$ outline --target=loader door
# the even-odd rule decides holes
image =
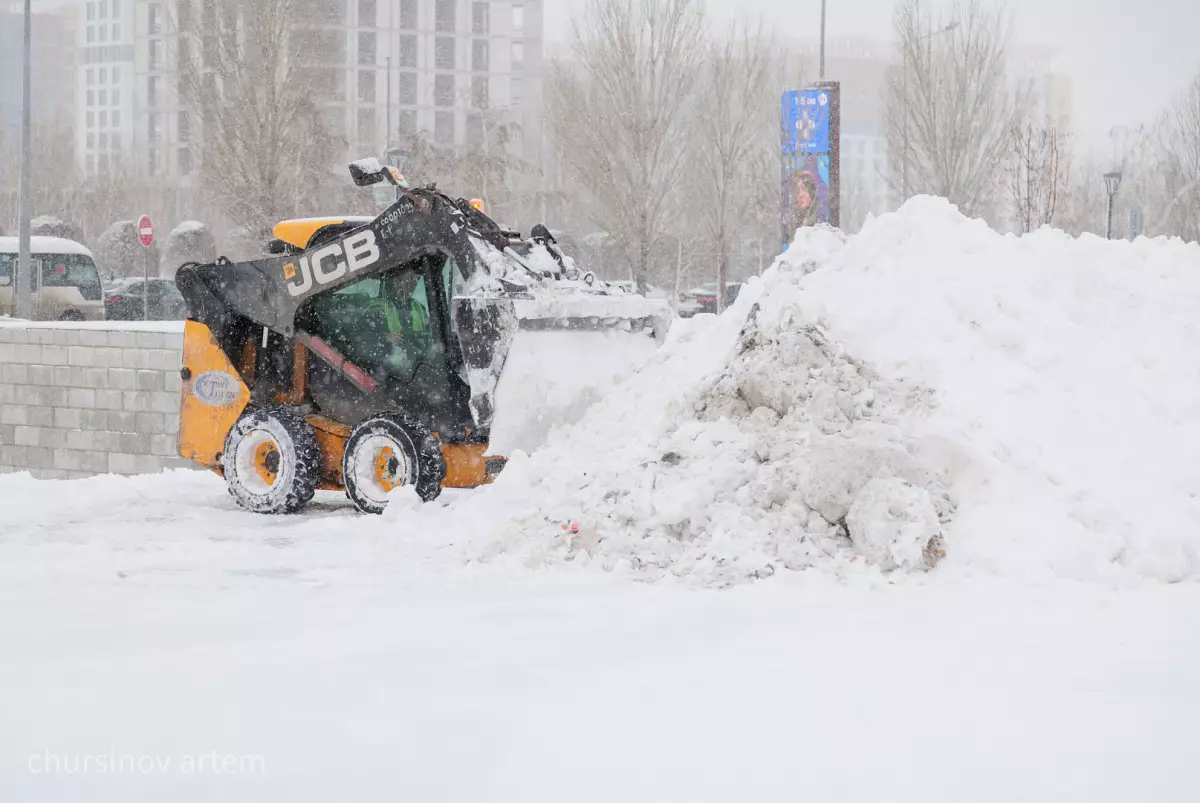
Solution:
[[[404,410],[436,431],[454,430],[465,412],[466,393],[448,345],[449,299],[444,287],[447,259],[435,254],[365,279],[333,293],[314,298],[297,319],[302,329],[322,338],[379,384],[388,399],[388,409]],[[378,400],[365,396],[322,362],[310,361],[310,384],[313,398],[327,415],[351,425],[381,411]]]

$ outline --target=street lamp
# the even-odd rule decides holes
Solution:
[[[33,297],[34,269],[31,251],[32,164],[31,147],[31,114],[32,94],[31,89],[32,49],[31,0],[24,0],[24,46],[22,84],[21,161],[20,169],[18,259],[14,289],[16,318],[33,318]]]
[[[909,157],[909,131],[908,118],[909,110],[913,105],[909,103],[907,78],[908,72],[908,63],[907,54],[904,55],[902,70],[903,112],[903,146],[902,169],[902,201],[909,197],[909,175],[908,171]],[[917,45],[936,36],[952,32],[959,27],[960,23],[955,20],[940,29],[918,36],[913,40],[915,49]]]
[[[1103,178],[1105,183],[1108,196],[1106,239],[1112,239],[1112,233],[1114,202],[1115,196],[1119,189],[1123,176],[1120,171],[1115,171],[1104,174]]]

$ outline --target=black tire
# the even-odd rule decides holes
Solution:
[[[430,431],[404,414],[388,413],[371,417],[357,426],[348,440],[343,461],[343,477],[348,496],[361,512],[380,515],[387,506],[387,494],[396,488],[411,484],[423,502],[432,501],[440,495],[446,472],[446,465],[440,442]]]
[[[242,507],[252,512],[274,515],[296,513],[314,497],[320,465],[320,452],[312,427],[300,417],[286,408],[267,408],[245,413],[236,423],[227,437],[221,461],[229,492]]]
[[[66,311],[60,316],[59,321],[66,322],[81,322],[86,320],[84,315],[77,310],[72,309]]]

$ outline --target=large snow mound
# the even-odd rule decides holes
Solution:
[[[1046,230],[1026,237],[1000,235],[939,199],[918,198],[848,239],[832,230],[805,230],[760,281],[751,281],[727,314],[682,321],[644,370],[622,382],[571,428],[557,430],[533,456],[517,455],[497,485],[446,514],[470,514],[469,556],[490,559],[507,554],[530,564],[584,563],[652,578],[673,575],[720,586],[794,569],[879,579],[879,571],[927,569],[956,572],[1098,580],[1195,579],[1200,569],[1200,345],[1200,247],[1162,239],[1113,243]]]

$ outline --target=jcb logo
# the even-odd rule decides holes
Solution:
[[[294,297],[305,295],[317,284],[323,286],[377,263],[380,257],[374,231],[368,229],[343,240],[325,246],[293,263],[288,263],[283,266],[284,277],[288,284],[288,293]]]

